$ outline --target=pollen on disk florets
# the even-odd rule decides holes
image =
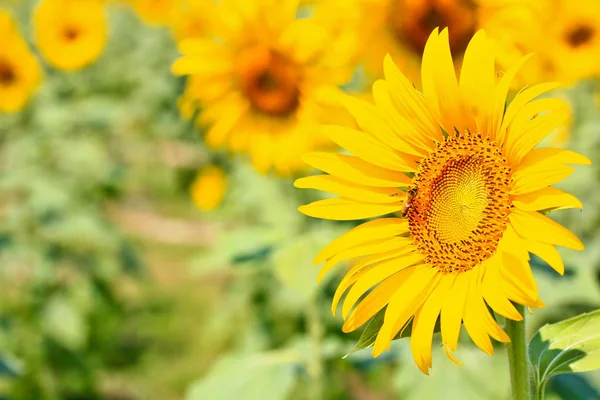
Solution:
[[[416,195],[408,212],[409,226],[419,252],[423,254],[429,264],[446,273],[469,270],[493,255],[509,220],[511,205],[510,194],[511,170],[505,157],[496,142],[478,133],[465,132],[450,137],[445,141],[437,145],[436,149],[421,163],[413,181],[417,190]]]

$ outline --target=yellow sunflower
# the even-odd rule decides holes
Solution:
[[[127,0],[131,5],[139,17],[145,22],[150,25],[160,26],[163,25],[167,25],[171,23],[180,0]]]
[[[214,165],[209,165],[198,171],[196,178],[191,186],[190,191],[194,203],[201,211],[211,211],[218,207],[221,203],[225,195],[227,188],[227,177],[224,170]]]
[[[174,37],[179,41],[188,38],[200,38],[204,36],[206,31],[207,19],[210,16],[211,4],[210,0],[182,0],[174,12],[172,24],[172,29]]]
[[[572,83],[580,79],[592,77],[600,75],[600,66],[597,60],[600,49],[600,0],[590,0],[573,1],[567,0],[552,0],[545,2],[534,0],[523,1],[517,0],[487,0],[490,4],[480,16],[487,27],[494,27],[494,38],[503,52],[499,55],[500,64],[506,65],[517,57],[536,52],[536,56],[522,72],[522,77],[529,81],[557,80],[566,83]],[[505,5],[518,3],[518,7],[505,7]],[[512,10],[509,12],[498,12],[499,9]]]
[[[42,76],[42,72],[37,60],[30,50],[25,41],[21,36],[16,25],[11,16],[8,12],[0,10],[0,36],[2,39],[2,45],[0,48],[0,112],[14,112],[22,109],[32,95],[37,89],[40,83]]]
[[[315,129],[322,121],[342,118],[347,114],[339,105],[339,93],[338,84],[349,78],[348,67],[328,55],[326,46],[332,40],[311,19],[296,19],[297,0],[230,0],[220,2],[212,12],[207,38],[183,40],[178,47],[184,55],[173,64],[173,72],[177,75],[190,75],[187,88],[180,101],[183,115],[190,116],[199,105],[203,109],[198,122],[209,127],[206,134],[206,141],[210,147],[225,147],[250,154],[255,168],[263,173],[273,167],[279,174],[286,175],[304,166],[299,156],[309,150],[330,145]]]
[[[102,1],[98,0],[42,0],[37,7],[33,17],[35,38],[39,49],[43,57],[54,67],[63,70],[75,70],[85,67],[97,60],[105,46],[107,38],[107,21]]]
[[[448,31],[435,29],[425,44],[422,67],[422,93],[416,90],[387,55],[384,64],[385,80],[377,80],[373,86],[374,104],[348,97],[344,103],[359,125],[361,130],[332,126],[323,127],[324,133],[333,141],[354,155],[315,153],[304,156],[307,163],[327,173],[296,180],[295,186],[331,192],[342,197],[322,200],[300,207],[300,211],[309,216],[334,220],[355,220],[375,218],[351,230],[323,249],[315,259],[317,263],[326,261],[321,276],[339,262],[352,259],[356,262],[339,285],[332,304],[334,312],[342,295],[350,288],[343,303],[344,331],[354,331],[385,307],[384,321],[374,344],[373,355],[378,356],[389,346],[392,339],[412,320],[411,349],[416,363],[425,374],[431,366],[431,348],[434,326],[439,316],[443,346],[452,360],[462,322],[475,344],[488,354],[494,353],[490,337],[502,342],[510,340],[487,309],[514,320],[523,318],[510,301],[531,307],[543,307],[528,261],[530,252],[536,254],[562,275],[564,267],[555,245],[580,250],[584,247],[573,234],[546,216],[546,211],[583,206],[575,197],[551,186],[571,174],[574,168],[564,164],[589,164],[588,158],[568,150],[534,147],[569,115],[566,104],[557,99],[536,97],[558,86],[553,83],[545,83],[522,90],[505,109],[505,102],[511,81],[526,59],[511,68],[497,80],[493,47],[483,30],[477,32],[467,47],[459,80],[456,76],[450,50]]]

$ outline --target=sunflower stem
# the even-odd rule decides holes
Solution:
[[[317,298],[311,300],[307,308],[307,312],[306,316],[309,327],[309,335],[311,343],[312,355],[307,366],[308,372],[311,382],[311,399],[320,400],[323,398],[323,371],[322,344],[324,329],[320,316]]]
[[[523,321],[514,321],[506,318],[506,332],[512,341],[508,345],[508,352],[511,382],[513,396],[513,400],[528,400],[532,399],[530,372],[527,347],[526,326],[527,313],[524,306],[520,305],[515,305],[517,309],[523,316]]]

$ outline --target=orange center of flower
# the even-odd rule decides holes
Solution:
[[[388,15],[388,21],[391,29],[398,41],[412,49],[416,54],[421,55],[425,47],[427,40],[431,33],[436,27],[449,29],[449,38],[452,54],[460,54],[464,52],[469,41],[475,32],[475,12],[473,3],[469,0],[395,0],[390,3]]]
[[[495,142],[476,133],[468,133],[450,137],[436,148],[421,164],[413,180],[417,192],[408,211],[409,226],[417,247],[428,263],[445,273],[469,270],[494,254],[499,241],[507,224],[511,206],[510,194],[511,171],[499,147]]]
[[[17,79],[16,74],[13,67],[9,62],[4,60],[0,60],[0,85],[5,86],[10,86]]]
[[[595,31],[592,26],[582,25],[577,27],[576,27],[568,32],[565,37],[567,42],[571,47],[576,48],[580,47],[591,41],[595,35]]]
[[[75,27],[71,26],[70,26],[63,28],[62,35],[63,37],[66,41],[71,42],[77,40],[81,33],[79,29]]]
[[[259,46],[246,49],[240,54],[237,61],[237,71],[242,91],[250,102],[254,110],[275,117],[285,117],[294,113],[299,106],[300,96],[299,84],[300,80],[300,70],[296,64],[283,54],[275,50]]]

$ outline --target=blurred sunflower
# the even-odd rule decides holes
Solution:
[[[510,301],[531,307],[543,307],[528,261],[530,252],[539,256],[562,275],[564,267],[555,245],[581,250],[584,246],[571,232],[544,215],[546,211],[583,206],[575,197],[551,186],[571,174],[574,169],[564,164],[589,164],[589,159],[571,151],[551,148],[533,148],[569,115],[565,102],[553,98],[533,99],[558,86],[553,83],[540,84],[521,91],[505,109],[506,96],[513,78],[526,59],[511,68],[497,81],[494,50],[484,31],[478,31],[467,46],[459,81],[455,75],[447,29],[439,33],[435,29],[425,45],[422,67],[422,93],[416,90],[388,56],[384,63],[385,80],[379,80],[372,86],[376,105],[348,97],[344,103],[362,130],[332,126],[324,127],[324,134],[354,155],[316,153],[305,156],[307,163],[329,174],[306,177],[294,182],[297,187],[328,191],[342,197],[322,200],[300,207],[300,211],[309,216],[334,220],[359,220],[394,213],[398,215],[367,221],[343,235],[320,252],[314,262],[326,261],[321,276],[340,261],[352,259],[357,261],[340,283],[333,301],[334,313],[342,295],[351,287],[342,305],[345,333],[357,329],[386,306],[384,321],[375,341],[373,355],[378,356],[389,346],[392,339],[412,320],[411,350],[416,363],[424,373],[429,373],[434,325],[440,317],[443,347],[453,362],[462,321],[474,343],[488,354],[494,353],[490,337],[502,342],[510,340],[487,309],[514,320],[523,319]]]
[[[157,26],[166,25],[171,23],[180,0],[127,0],[141,19],[148,24]]]
[[[563,0],[559,0],[545,11],[554,13],[544,22],[548,22],[546,26],[550,32],[541,39],[549,59],[549,64],[553,78],[566,82],[574,82],[581,79],[600,75],[600,66],[598,59],[600,52],[600,2],[596,0],[584,0],[575,2]]]
[[[179,41],[188,38],[203,37],[205,34],[207,22],[205,21],[210,14],[210,0],[182,0],[174,13],[172,24],[172,29],[174,37]]]
[[[63,70],[75,70],[85,67],[97,60],[104,48],[107,40],[107,21],[102,1],[98,0],[42,0],[36,8],[33,18],[37,45],[43,57],[54,67]]]
[[[180,100],[181,113],[189,117],[198,106],[203,107],[198,123],[211,125],[206,134],[206,141],[210,147],[226,147],[233,151],[240,151],[250,154],[257,171],[266,172],[272,167],[280,174],[287,175],[304,166],[299,156],[308,150],[332,145],[314,129],[322,122],[346,118],[347,114],[339,105],[340,90],[336,86],[350,77],[350,70],[342,61],[333,59],[327,52],[327,45],[333,40],[311,19],[296,19],[297,0],[231,0],[220,2],[211,13],[209,37],[181,41],[179,47],[184,56],[173,63],[172,71],[177,75],[190,75],[185,93]]]
[[[0,36],[2,39],[2,45],[0,48],[0,112],[14,112],[22,109],[32,95],[37,89],[40,83],[42,76],[42,72],[37,60],[30,50],[25,41],[21,36],[16,25],[11,16],[8,12],[0,10]]]
[[[227,177],[224,170],[214,165],[209,165],[198,171],[196,178],[191,186],[190,191],[194,203],[201,211],[210,211],[218,207],[221,203],[225,195],[227,188]]]
[[[552,0],[545,2],[534,0],[523,1],[505,0],[494,0],[498,5],[494,6],[490,0],[485,0],[491,3],[480,16],[485,26],[494,28],[494,37],[501,52],[499,59],[501,65],[507,65],[516,58],[531,53],[537,54],[522,73],[522,78],[528,81],[558,80],[564,83],[573,83],[579,80],[600,75],[600,66],[597,60],[600,49],[600,2],[596,0],[583,0],[574,2],[569,0]],[[503,7],[509,3],[514,7]],[[505,12],[497,12],[500,8]]]
[[[347,40],[354,43],[354,47],[358,53],[359,58],[365,65],[367,72],[372,76],[381,76],[381,61],[385,54],[390,54],[398,65],[403,68],[409,78],[417,77],[420,64],[420,58],[430,32],[436,27],[448,27],[450,32],[450,45],[457,60],[462,56],[469,40],[477,29],[478,2],[470,0],[335,0],[318,4],[316,9],[317,17],[323,16],[324,23],[337,21],[337,27],[344,32]],[[332,19],[332,14],[338,17]]]

